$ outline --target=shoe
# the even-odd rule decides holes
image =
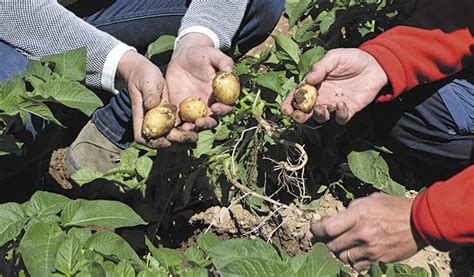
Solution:
[[[89,121],[83,128],[72,144],[67,149],[59,149],[53,152],[49,164],[49,175],[63,188],[69,190],[74,187],[69,177],[75,172],[84,167],[92,169],[99,172],[104,173],[119,166],[121,149],[116,146],[101,133],[93,122]]]
[[[92,121],[89,121],[84,127],[69,148],[65,157],[65,161],[72,171],[76,171],[81,168],[85,167],[104,173],[118,166],[120,161],[120,155],[121,149],[115,145],[100,132]]]

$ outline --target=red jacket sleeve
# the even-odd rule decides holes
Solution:
[[[377,100],[381,102],[391,100],[395,98],[405,91],[423,83],[435,81],[446,77],[459,71],[473,63],[474,39],[474,19],[472,18],[474,9],[474,1],[468,0],[447,1],[443,0],[420,0],[414,14],[402,25],[393,28],[372,39],[359,47],[370,54],[376,59],[387,74],[391,87],[391,91],[385,91]]]
[[[423,239],[428,243],[441,250],[445,251],[462,246],[474,244],[474,165],[469,167],[459,174],[446,181],[433,184],[428,190],[417,196],[414,202],[412,210],[412,221],[414,226]]]

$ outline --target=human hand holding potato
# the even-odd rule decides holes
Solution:
[[[312,70],[302,82],[306,84],[317,86],[318,90],[318,96],[317,101],[313,108],[307,112],[295,109],[292,104],[294,101],[294,92],[290,93],[285,100],[282,106],[282,112],[287,115],[292,116],[295,121],[299,123],[305,123],[312,115],[318,123],[323,123],[329,120],[331,110],[335,110],[336,122],[340,124],[345,124],[357,113],[374,101],[379,91],[387,84],[388,80],[386,74],[376,60],[369,54],[359,49],[336,49],[328,52],[325,57],[314,65]]]

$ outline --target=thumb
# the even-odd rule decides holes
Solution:
[[[149,81],[153,79],[148,79],[145,83],[141,90],[143,97],[143,103],[145,110],[149,110],[159,105],[162,100],[168,99],[168,95],[166,83],[162,77],[160,78],[156,78],[155,81]]]
[[[329,74],[337,67],[338,63],[338,57],[337,53],[333,51],[329,51],[321,60],[313,65],[312,70],[305,78],[303,81],[304,82],[311,85],[317,85],[324,81]]]
[[[228,56],[218,49],[214,48],[210,48],[209,53],[209,58],[211,63],[213,67],[218,69],[219,71],[232,72],[234,67],[234,63],[232,59]]]

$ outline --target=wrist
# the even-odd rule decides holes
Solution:
[[[134,51],[127,51],[122,57],[119,62],[118,65],[117,69],[117,73],[120,77],[126,81],[128,81],[129,78],[133,68],[134,68],[136,63],[141,61],[142,58],[144,58],[143,56]]]
[[[388,84],[388,77],[381,65],[378,62],[372,55],[364,51],[366,54],[368,58],[371,69],[372,68],[371,73],[372,71],[372,81],[374,84],[377,91],[378,93],[384,87]]]
[[[214,47],[214,43],[212,39],[206,35],[199,33],[188,33],[181,37],[176,45],[176,50],[185,46],[197,45],[210,47]]]

